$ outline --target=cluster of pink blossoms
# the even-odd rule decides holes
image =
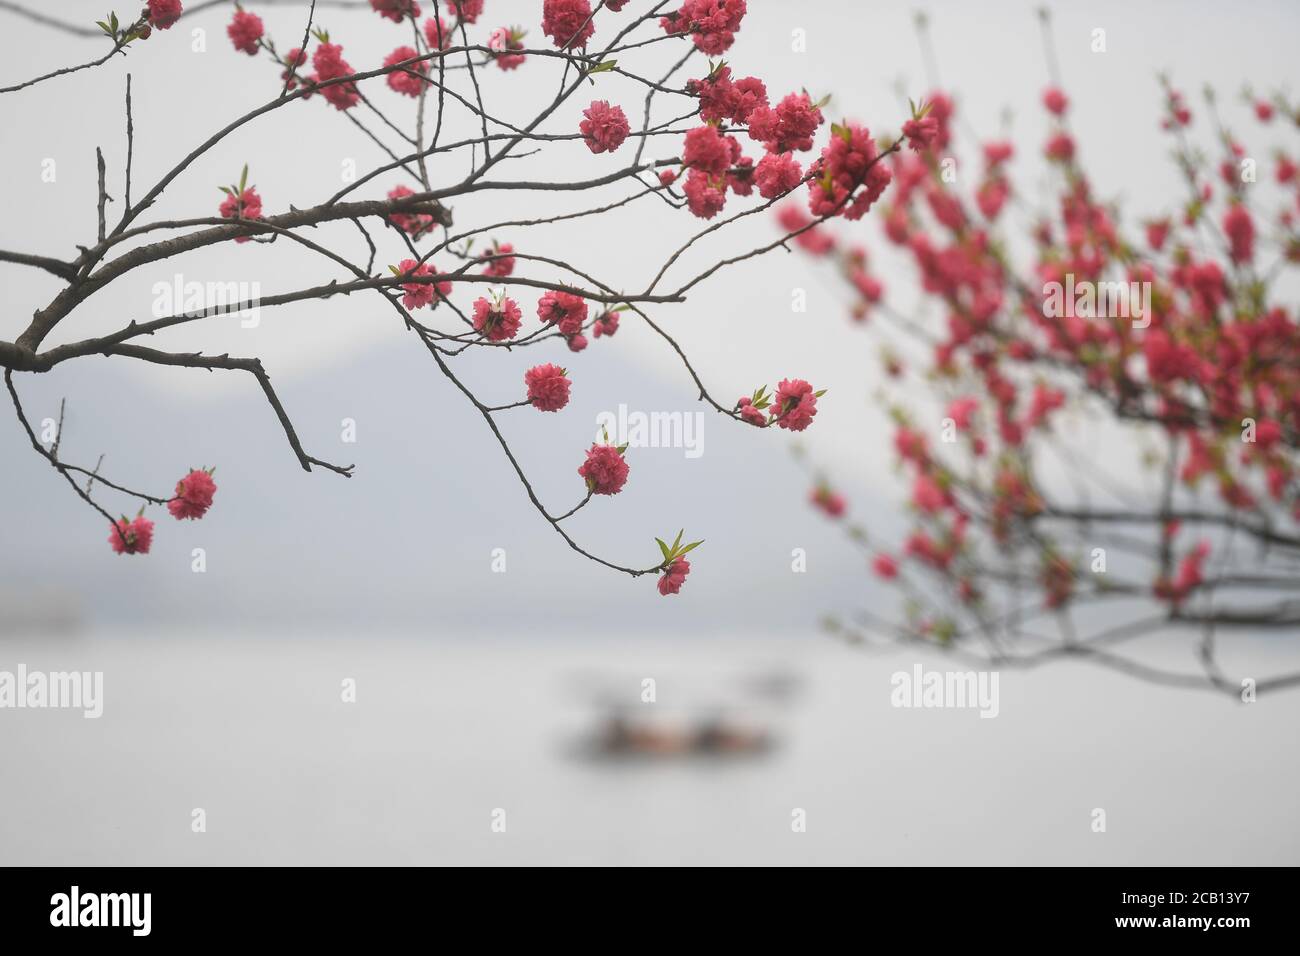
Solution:
[[[540,298],[537,309],[538,316],[545,324],[555,326],[566,339],[571,350],[576,352],[585,349],[588,343],[582,332],[588,316],[588,308],[586,302],[580,296],[561,291],[549,291]]]
[[[579,124],[579,128],[591,153],[612,152],[618,149],[629,135],[630,129],[627,118],[621,107],[615,106],[611,107],[607,101],[599,100],[592,102],[583,114],[586,118]]]
[[[418,97],[429,84],[427,77],[429,66],[428,62],[422,60],[393,71],[387,74],[387,84],[394,91],[413,98]],[[400,46],[387,55],[382,63],[385,68],[419,57],[419,53],[411,46]]]
[[[227,197],[219,205],[219,213],[223,218],[241,220],[257,220],[263,218],[262,200],[255,187],[246,187],[242,180],[240,186],[228,187],[220,187]],[[241,244],[250,240],[250,236],[239,236],[234,241]],[[243,180],[247,178],[247,169],[245,169]]]
[[[728,191],[748,197],[756,186],[763,199],[773,200],[797,188],[805,179],[805,172],[794,153],[812,150],[816,131],[825,121],[821,109],[806,92],[790,93],[772,107],[764,83],[755,77],[734,78],[729,67],[720,63],[704,79],[688,81],[687,90],[699,97],[703,125],[686,132],[681,161],[687,174],[683,189],[689,210],[700,218],[713,218],[725,207]],[[863,127],[847,124],[835,126],[835,135],[809,172],[810,206],[817,216],[843,215],[858,219],[879,197],[890,181],[890,170],[880,163],[876,145]],[[695,24],[702,32],[691,29],[696,38],[724,36],[709,26],[723,22],[719,17],[735,17],[736,24],[744,11],[744,4],[687,3],[676,22]],[[728,123],[746,127],[750,139],[763,145],[764,155],[756,162],[743,154],[740,139],[725,130]],[[916,134],[933,139],[933,124],[926,120]],[[665,187],[676,180],[676,175],[668,171],[659,176]]]
[[[168,512],[178,520],[196,520],[202,518],[211,507],[217,487],[212,477],[213,469],[192,469],[177,483],[174,497],[167,501]],[[143,509],[133,520],[124,517],[110,525],[109,543],[116,554],[147,554],[151,548],[155,526],[153,520],[143,517]]]
[[[841,213],[848,220],[860,219],[880,197],[891,182],[892,175],[888,166],[881,162],[875,142],[864,127],[850,123],[835,128],[828,145],[812,168],[813,177],[809,183],[809,209],[814,216],[827,217]],[[933,141],[935,133],[929,130],[926,141]],[[854,195],[859,186],[863,189]]]
[[[253,13],[238,8],[227,28],[227,33],[236,50],[252,56],[258,55],[259,43],[264,33],[264,26],[260,17]]]
[[[522,314],[517,302],[505,296],[499,301],[494,301],[482,296],[474,304],[473,321],[474,328],[490,341],[497,342],[512,339],[518,332],[521,325]]]
[[[181,0],[148,0],[147,9],[147,21],[150,26],[165,30],[174,25],[182,16],[183,8]]]
[[[351,75],[356,71],[343,59],[341,45],[321,41],[312,57],[312,64],[316,71],[311,78],[312,82],[319,84]],[[349,81],[330,85],[322,88],[320,92],[326,101],[340,110],[345,110],[356,106],[360,101],[360,95],[354,83]]]
[[[592,494],[599,495],[614,495],[619,493],[627,482],[629,467],[619,447],[606,444],[593,444],[587,453],[586,459],[578,470],[579,475],[585,479]]]
[[[809,383],[800,379],[786,379],[779,382],[775,396],[768,396],[766,386],[761,387],[751,396],[741,396],[737,401],[734,410],[744,422],[760,427],[776,426],[793,431],[802,431],[810,425],[817,412],[817,400],[826,390],[815,391]]]
[[[690,570],[690,562],[684,558],[677,558],[664,569],[664,573],[660,578],[657,585],[660,594],[664,596],[679,593]]]
[[[513,51],[524,50],[523,38],[526,34],[519,28],[497,27],[489,36],[487,45],[492,52],[491,57],[496,66],[503,71],[515,70],[525,62],[527,56]]]
[[[430,17],[424,23],[424,34],[429,47],[434,50],[444,50],[450,47],[453,39],[453,28],[440,18]]]
[[[513,245],[509,243],[494,243],[492,250],[488,253],[480,257],[480,261],[485,263],[484,274],[495,277],[508,277],[513,273],[516,262]]]
[[[449,281],[437,282],[403,283],[403,306],[408,309],[418,309],[432,304],[436,298],[444,298],[450,294],[453,284]],[[403,277],[424,278],[437,275],[431,264],[427,262],[420,263],[413,259],[404,259],[396,268],[397,273]]]
[[[414,238],[418,238],[431,231],[435,228],[436,223],[431,213],[405,213],[396,211],[389,214],[388,219],[392,224]],[[399,185],[387,193],[388,199],[400,199],[415,195],[411,189],[403,185]]]
[[[571,49],[584,47],[594,32],[593,12],[588,0],[543,0],[543,10],[542,31],[561,49]]]
[[[528,401],[538,410],[546,412],[556,412],[565,407],[569,402],[571,384],[565,369],[548,363],[528,370],[525,374]]]
[[[370,0],[372,9],[384,17],[397,23],[401,23],[406,17],[418,18],[420,11],[417,0]]]
[[[690,35],[697,49],[711,56],[721,55],[734,43],[735,35],[747,10],[746,0],[686,0],[678,10],[661,18],[660,24],[663,30],[672,35]]]

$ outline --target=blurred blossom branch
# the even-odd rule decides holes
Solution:
[[[1053,84],[1042,95],[1051,126],[1042,153],[1053,173],[1053,206],[1035,209],[1017,191],[1016,145],[1004,138],[981,143],[978,173],[957,166],[957,103],[947,92],[931,92],[927,117],[938,124],[927,148],[891,157],[893,185],[881,213],[884,245],[909,260],[916,276],[915,310],[892,304],[865,243],[821,227],[792,205],[779,210],[783,232],[805,226],[797,241],[807,253],[832,265],[853,299],[852,318],[880,335],[882,370],[891,387],[879,395],[894,424],[894,455],[909,481],[907,534],[891,542],[849,519],[850,498],[813,465],[812,504],[842,525],[879,580],[899,597],[895,616],[872,610],[831,625],[854,644],[918,642],[988,666],[1028,666],[1063,658],[1082,659],[1160,683],[1211,688],[1237,697],[1300,684],[1300,674],[1227,676],[1219,659],[1225,631],[1293,636],[1299,628],[1300,559],[1300,326],[1283,277],[1300,263],[1300,186],[1294,142],[1266,159],[1223,123],[1213,89],[1204,94],[1212,144],[1201,150],[1190,143],[1195,114],[1183,95],[1164,77],[1162,129],[1173,141],[1175,183],[1187,191],[1179,207],[1141,224],[1140,239],[1129,234],[1117,205],[1099,198],[1080,158],[1044,12],[1044,33]],[[1135,643],[1193,634],[1196,670],[1184,673],[1145,663]],[[1300,127],[1300,102],[1244,91],[1243,100],[1259,129]],[[1152,476],[1143,487],[1126,487],[1125,469]],[[1089,433],[1100,450],[1079,447]]]

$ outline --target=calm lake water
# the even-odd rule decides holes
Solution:
[[[0,709],[0,864],[1300,864],[1300,828],[1294,806],[1300,770],[1293,734],[1300,718],[1300,692],[1282,693],[1247,706],[1202,692],[1160,688],[1078,663],[999,675],[999,716],[982,720],[974,709],[907,709],[890,706],[892,673],[964,668],[937,656],[910,652],[865,654],[818,635],[780,641],[612,636],[579,640],[527,635],[435,639],[416,635],[295,636],[177,633],[0,639],[0,671],[101,670],[104,674],[104,715],[95,721],[71,710]],[[593,759],[581,746],[612,706],[673,733],[711,715],[772,734],[777,745],[764,756]],[[1092,832],[1095,808],[1106,811],[1106,832]],[[194,809],[204,810],[207,832],[192,832]],[[641,702],[646,678],[654,680],[654,703]],[[355,681],[356,702],[342,700],[345,680]],[[792,830],[795,810],[802,810],[806,831]]]

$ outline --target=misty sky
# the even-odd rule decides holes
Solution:
[[[477,419],[385,309],[356,296],[268,310],[255,330],[228,319],[158,336],[152,346],[262,356],[312,452],[361,463],[354,481],[301,473],[252,382],[237,374],[172,370],[92,357],[20,384],[36,418],[54,415],[60,396],[72,401],[66,452],[89,464],[105,452],[109,474],[161,488],[186,466],[215,463],[224,484],[209,524],[172,532],[154,564],[110,560],[99,524],[24,444],[11,420],[1,426],[8,497],[27,503],[15,520],[23,545],[4,547],[3,566],[125,614],[143,580],[170,579],[174,614],[190,603],[284,609],[287,594],[328,605],[338,577],[369,582],[343,603],[371,611],[420,608],[427,577],[443,582],[447,614],[462,594],[481,608],[488,550],[513,545],[526,554],[534,595],[521,608],[649,601],[649,583],[610,578],[573,555],[528,506],[517,483]],[[230,49],[223,11],[214,9],[138,47],[127,60],[0,98],[6,202],[0,246],[71,258],[94,229],[94,146],[103,146],[113,192],[122,176],[124,73],[134,73],[137,195],[213,129],[267,99],[275,70]],[[906,100],[939,85],[957,92],[965,149],[1008,128],[1022,146],[1014,174],[1028,199],[1047,195],[1046,170],[1035,154],[1046,125],[1037,100],[1047,76],[1034,3],[930,5],[937,76],[927,75],[907,5],[753,2],[729,61],[738,74],[759,73],[775,96],[802,87],[833,98],[827,114],[858,119],[883,136],[903,120]],[[866,594],[857,557],[802,503],[810,479],[792,460],[786,433],[751,434],[708,413],[703,457],[688,461],[675,449],[643,449],[627,492],[575,520],[574,530],[621,561],[653,561],[650,538],[682,526],[705,538],[689,612],[731,618],[755,586],[769,598],[754,615],[813,621],[833,596]],[[1055,4],[1055,39],[1082,157],[1100,194],[1123,201],[1131,223],[1176,201],[1180,192],[1157,124],[1160,70],[1195,96],[1202,82],[1219,88],[1226,122],[1246,126],[1239,90],[1287,88],[1293,73],[1293,4]],[[802,443],[853,500],[854,516],[889,531],[904,497],[888,448],[875,341],[846,321],[846,295],[829,274],[800,256],[779,251],[722,272],[655,316],[680,342],[711,389],[724,399],[791,375],[831,389]],[[502,401],[515,400],[521,369],[543,359],[567,365],[575,380],[575,404],[556,420],[505,419],[547,501],[558,510],[575,495],[574,469],[599,413],[619,406],[689,413],[702,410],[678,357],[647,330],[627,322],[619,337],[573,357],[560,346],[462,359],[475,388]],[[209,215],[246,162],[269,211],[314,204],[340,188],[347,163],[366,169],[381,156],[342,116],[316,100],[295,104],[227,139],[170,187],[149,217]],[[150,314],[154,283],[175,278],[260,283],[265,295],[334,277],[322,263],[283,243],[270,247],[223,245],[139,272],[94,297],[58,329],[47,344],[83,337]],[[549,229],[537,239],[617,288],[639,289],[698,221],[653,204]],[[54,32],[1,11],[0,56],[6,82],[89,56],[103,44]],[[318,17],[357,68],[375,66],[404,36],[370,11],[324,8]],[[485,71],[484,98],[510,119],[531,116],[558,84],[555,63],[531,62],[515,74]],[[565,210],[571,196],[485,192],[453,203],[459,225]],[[244,579],[202,598],[184,593],[194,536],[235,548]],[[568,142],[516,163],[508,174],[541,180],[600,176],[615,161]],[[59,286],[53,276],[5,265],[3,335],[11,339]],[[718,257],[770,241],[774,226],[766,216],[742,221],[670,272],[681,280]],[[288,47],[302,34],[301,4],[261,9],[269,34]],[[539,40],[538,3],[490,0],[485,20],[524,25]],[[896,305],[909,308],[911,268],[882,250],[877,266]],[[592,93],[638,110],[642,94],[632,82],[605,75]],[[311,237],[360,255],[360,239],[349,225],[317,229]],[[812,548],[815,585],[790,583],[790,553]],[[370,94],[399,120],[413,115],[411,102],[374,83]],[[1066,418],[1081,455],[1097,455],[1105,436]],[[97,1],[67,0],[57,13],[87,23],[103,13]],[[655,46],[627,64],[648,74],[664,69],[669,51]],[[569,132],[586,100],[579,94],[546,128]],[[435,179],[463,176],[467,159],[436,160]],[[358,445],[341,446],[338,423],[347,416],[359,421]],[[447,138],[473,130],[465,111],[448,111]],[[871,217],[851,233],[883,249]],[[807,290],[808,312],[791,312],[793,290]],[[379,262],[399,259],[401,248],[388,236]],[[1105,29],[1106,53],[1090,51],[1096,28]],[[193,29],[207,29],[205,51],[195,51]],[[675,145],[657,141],[649,155],[670,155]],[[265,583],[267,565],[282,568],[275,587]],[[806,31],[806,52],[794,49],[794,30]],[[402,181],[392,175],[364,197]]]

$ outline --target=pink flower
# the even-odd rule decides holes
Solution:
[[[778,426],[784,429],[795,431],[802,431],[808,427],[816,413],[817,398],[811,385],[804,380],[787,380],[779,381],[774,403]]]
[[[756,77],[748,77],[732,82],[730,68],[722,64],[703,80],[692,80],[687,82],[687,90],[699,96],[701,102],[700,115],[707,122],[720,122],[724,120],[731,120],[739,124],[746,124],[755,109],[768,106],[766,86]]]
[[[370,0],[371,8],[385,18],[400,24],[407,15],[417,19],[420,13],[417,0]]]
[[[262,201],[254,187],[248,187],[240,195],[229,191],[219,207],[220,215],[224,218],[246,220],[256,220],[262,218]],[[250,236],[240,236],[235,239],[236,243],[243,243],[249,241]]]
[[[510,52],[525,49],[522,41],[523,33],[516,29],[500,27],[493,30],[489,37],[487,45],[492,52],[492,58],[498,68],[504,71],[509,71],[517,68],[526,61],[526,55]]]
[[[810,496],[810,502],[829,516],[833,518],[838,518],[844,515],[847,509],[847,503],[843,496],[823,484],[814,488]]]
[[[513,273],[516,263],[515,257],[511,254],[514,250],[512,244],[506,243],[494,244],[492,250],[479,259],[486,263],[483,274],[495,277],[508,277]]]
[[[1073,158],[1075,150],[1075,145],[1073,140],[1067,133],[1059,132],[1049,138],[1044,150],[1045,156],[1049,159],[1059,161],[1067,161]]]
[[[741,416],[742,420],[753,425],[762,427],[766,421],[763,411],[753,405],[751,396],[741,396],[737,403],[736,409]]]
[[[929,514],[934,514],[947,504],[948,497],[935,480],[927,474],[921,473],[916,476],[913,488],[912,503],[920,510]]]
[[[539,318],[548,325],[555,325],[563,335],[572,336],[580,333],[588,315],[587,305],[581,297],[562,291],[549,291],[539,299],[537,311]]]
[[[773,199],[797,187],[802,180],[803,172],[802,167],[792,154],[783,154],[767,153],[760,160],[755,171],[755,178],[761,196],[766,199]]]
[[[726,179],[728,187],[739,196],[750,196],[753,190],[754,178],[754,172],[753,161],[751,157],[740,156],[728,172]]]
[[[808,183],[810,212],[819,217],[841,215],[850,220],[860,219],[879,198],[892,180],[892,172],[880,159],[876,146],[867,129],[854,123],[848,123],[831,136],[829,146],[823,149],[821,157],[812,167],[813,176]]]
[[[782,153],[794,150],[805,151],[813,147],[813,135],[824,120],[820,109],[814,105],[806,92],[788,94],[774,109],[763,105],[754,109],[749,118],[749,134],[752,139],[763,143],[769,152]]]
[[[978,406],[978,400],[973,397],[962,397],[952,401],[948,408],[947,417],[951,418],[957,428],[964,431],[970,427],[972,417]]]
[[[606,311],[599,315],[595,320],[593,326],[593,335],[598,338],[604,336],[611,337],[617,332],[619,325],[619,313],[612,311]]]
[[[662,186],[666,187],[671,185],[677,179],[677,171],[670,169],[664,169],[657,175]]]
[[[726,201],[726,178],[713,176],[700,170],[691,170],[683,187],[690,211],[699,218],[709,219],[716,215],[724,206]]]
[[[995,141],[984,144],[983,151],[986,164],[991,168],[1006,162],[1011,158],[1014,152],[1014,147],[1012,143],[1004,141]]]
[[[815,256],[824,256],[836,247],[836,240],[833,235],[817,226],[813,225],[813,220],[795,204],[787,203],[777,210],[777,218],[783,230],[790,234],[799,233],[794,238],[795,242],[806,251]]]
[[[124,517],[117,522],[110,525],[109,542],[116,554],[147,554],[151,548],[154,522],[142,516],[129,520]]]
[[[316,72],[311,78],[314,83],[322,83],[351,75],[355,72],[342,56],[342,47],[338,44],[320,43],[313,55],[313,65]],[[354,83],[344,82],[325,87],[320,91],[325,100],[340,110],[345,110],[355,106],[361,99]]]
[[[916,152],[921,152],[927,149],[932,145],[939,133],[939,124],[937,119],[928,115],[921,119],[910,119],[903,124],[902,131],[908,142],[909,147]]]
[[[717,56],[729,49],[734,42],[735,35],[746,12],[746,0],[686,0],[679,10],[662,18],[660,22],[661,28],[671,35],[690,34],[697,49],[711,56]]]
[[[1238,203],[1233,203],[1223,217],[1223,229],[1230,242],[1230,255],[1234,263],[1241,264],[1250,261],[1253,257],[1253,245],[1255,233],[1253,222],[1249,213],[1244,206]]]
[[[577,353],[586,349],[588,345],[588,339],[581,333],[576,333],[571,335],[567,336],[567,344],[570,351]]]
[[[898,573],[898,566],[896,561],[893,557],[886,553],[880,553],[874,559],[872,564],[874,572],[881,578],[887,580],[896,578]]]
[[[630,131],[629,123],[623,110],[618,106],[611,107],[607,101],[598,100],[592,102],[583,114],[586,118],[580,124],[579,128],[589,149],[594,153],[613,152],[624,142]]]
[[[1004,205],[1009,193],[1009,186],[1006,179],[998,177],[983,182],[978,188],[976,194],[976,202],[983,216],[990,221],[996,219]]]
[[[413,237],[417,238],[434,229],[435,225],[434,217],[428,213],[407,213],[395,211],[389,214],[388,218],[395,226]],[[414,191],[403,185],[399,185],[387,193],[388,199],[399,199],[415,195]]]
[[[507,297],[497,304],[485,297],[480,297],[474,304],[473,324],[475,329],[484,335],[489,341],[498,342],[513,338],[519,331],[522,314],[520,308],[514,300]]]
[[[198,519],[203,517],[212,504],[217,487],[208,471],[195,469],[191,471],[176,484],[175,497],[166,504],[170,513],[175,519]]]
[[[1068,97],[1058,88],[1054,87],[1050,87],[1044,91],[1043,98],[1043,103],[1047,110],[1055,115],[1060,116],[1065,113],[1068,107]]]
[[[588,0],[544,0],[542,27],[543,33],[551,38],[558,48],[565,49],[584,47],[594,32],[594,26],[592,22],[592,11]]]
[[[150,25],[159,29],[168,29],[180,19],[183,9],[181,0],[148,0],[147,20]],[[148,550],[146,545],[144,551]]]
[[[406,309],[417,309],[433,303],[437,294],[445,297],[450,293],[452,286],[451,282],[444,281],[435,283],[404,283],[402,287],[404,291],[403,304]],[[435,275],[431,263],[418,263],[413,258],[400,261],[398,268],[402,277],[425,277]]]
[[[1262,122],[1268,123],[1273,118],[1274,112],[1274,107],[1269,101],[1261,100],[1254,103],[1254,109],[1258,119]]]
[[[292,48],[284,58],[286,68],[281,74],[281,81],[286,84],[287,89],[292,90],[297,87],[299,78],[297,68],[306,64],[308,57],[306,52],[299,48]],[[309,98],[310,94],[304,94],[303,99]]]
[[[565,407],[569,402],[571,383],[566,376],[565,370],[552,364],[543,364],[530,369],[524,374],[528,401],[540,411],[555,412]]]
[[[706,124],[689,130],[685,136],[682,155],[685,167],[718,176],[725,175],[728,169],[740,153],[739,144],[734,138],[721,134],[717,128]]]
[[[424,34],[430,50],[444,50],[450,47],[453,39],[452,27],[440,18],[430,16],[424,23]]]
[[[236,50],[254,56],[258,53],[260,40],[264,33],[264,26],[262,20],[255,14],[238,8],[227,28],[227,33]]]
[[[420,61],[395,70],[387,74],[387,85],[396,92],[412,97],[418,97],[423,89],[429,84],[425,77],[429,68],[427,61]],[[390,67],[419,56],[418,52],[410,46],[400,46],[387,55],[383,62],[383,67]]]
[[[657,585],[660,594],[664,596],[679,593],[687,575],[690,571],[690,562],[684,558],[677,558],[664,570],[664,574],[659,579]]]
[[[604,495],[611,495],[619,493],[627,481],[629,468],[621,453],[614,445],[593,445],[589,450],[584,464],[578,469],[578,473],[586,480],[593,494]]]
[[[1170,229],[1170,223],[1168,219],[1148,222],[1145,226],[1147,242],[1154,251],[1160,251],[1164,245]]]
[[[459,20],[471,24],[475,23],[484,10],[484,0],[449,0],[449,7]]]

